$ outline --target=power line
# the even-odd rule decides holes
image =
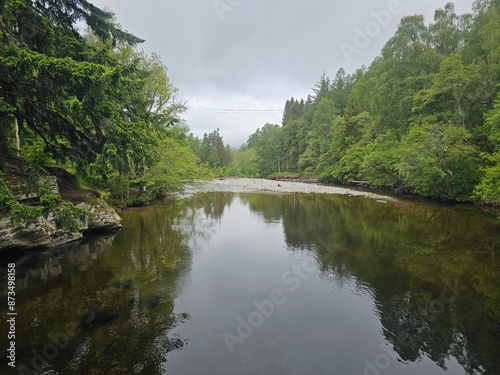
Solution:
[[[278,113],[282,113],[283,111],[284,110],[272,109],[228,109],[220,108],[222,109],[202,108],[194,108],[192,109],[187,109],[187,112],[198,113],[274,113],[272,112]]]

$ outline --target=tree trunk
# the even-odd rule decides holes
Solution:
[[[20,157],[20,141],[19,130],[19,126],[17,118],[15,118],[15,132],[16,144],[17,156]]]

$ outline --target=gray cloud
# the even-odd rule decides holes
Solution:
[[[327,0],[219,0],[231,7],[232,11],[224,12],[222,21],[214,6],[215,0],[147,0],[143,1],[95,0],[94,5],[110,8],[125,29],[145,39],[146,43],[142,46],[146,51],[159,53],[168,67],[171,80],[180,90],[180,97],[189,101],[190,107],[197,108],[202,104],[225,108],[229,106],[248,105],[248,97],[255,98],[255,104],[264,105],[279,103],[281,109],[286,99],[292,96],[305,97],[324,71],[332,77],[341,66],[349,72],[371,63],[387,40],[393,35],[402,16],[416,13],[425,15],[428,22],[432,21],[434,10],[445,5],[446,0],[400,1],[402,11],[392,16],[390,22],[379,30],[369,43],[348,60],[340,47],[341,43],[353,44],[356,27],[362,29],[374,19],[372,13],[387,9],[392,0],[356,0],[349,2],[335,2]],[[255,129],[277,119],[276,114],[262,115],[237,114],[201,115],[186,114],[190,126],[198,136],[219,126],[226,140],[234,146],[241,144]],[[471,12],[472,0],[460,0],[455,2],[457,13]]]

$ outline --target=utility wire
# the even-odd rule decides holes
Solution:
[[[264,113],[269,112],[267,113],[274,112],[279,113],[283,112],[283,110],[271,109],[196,109],[198,108],[190,109],[188,107],[187,112],[198,113],[253,113],[251,112],[258,113]]]

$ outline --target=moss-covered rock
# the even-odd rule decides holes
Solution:
[[[3,183],[5,199],[4,209],[0,212],[5,217],[0,217],[0,250],[16,248],[23,248],[50,247],[57,246],[80,239],[87,232],[119,230],[121,226],[121,219],[112,208],[105,201],[90,194],[84,198],[87,200],[76,205],[61,198],[57,182],[59,180],[54,176],[45,176],[39,178],[41,182],[33,184],[39,188],[31,189],[32,193],[25,194],[23,189],[12,189],[12,186],[20,186],[31,184],[27,177],[18,176],[0,182]],[[35,200],[35,206],[19,203],[26,199]]]

